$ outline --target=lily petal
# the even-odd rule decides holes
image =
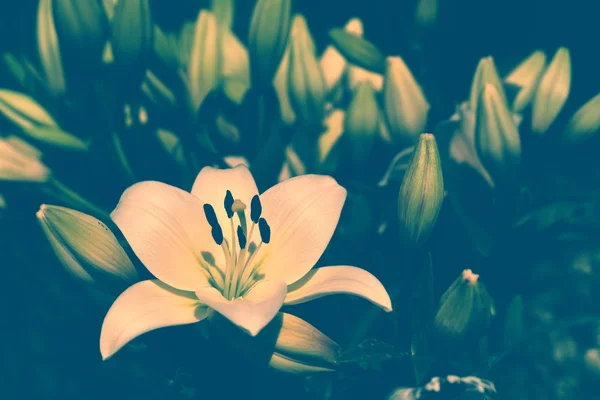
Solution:
[[[111,217],[126,238],[135,253],[150,272],[162,281],[175,288],[182,290],[192,290],[208,285],[207,275],[201,270],[198,258],[201,250],[210,252],[219,261],[223,256],[221,251],[214,242],[199,199],[180,189],[160,182],[147,181],[133,185],[124,192],[116,209],[112,212]]]
[[[312,270],[297,282],[289,286],[288,291],[284,304],[289,305],[299,304],[328,295],[335,294],[350,294],[359,296],[377,305],[388,312],[392,310],[391,300],[385,288],[377,278],[367,271],[353,266],[329,266],[327,267],[317,268]]]
[[[331,177],[319,175],[303,175],[288,179],[272,187],[260,196],[263,207],[263,215],[271,228],[271,242],[264,247],[264,261],[260,270],[269,279],[285,281],[288,285],[296,281],[306,274],[320,258],[329,243],[338,223],[346,196],[346,190]]]
[[[218,169],[210,167],[204,167],[197,176],[192,188],[191,193],[205,203],[212,204],[226,239],[231,243],[231,231],[224,205],[224,201],[227,190],[230,190],[234,199],[239,199],[247,206],[246,213],[248,215],[252,197],[258,194],[258,189],[250,171],[246,165],[240,164],[233,168],[227,169]],[[233,221],[237,221],[236,216]]]
[[[109,310],[103,322],[100,338],[100,349],[103,360],[109,358],[131,340],[145,333],[158,328],[170,326],[188,324],[200,321],[207,317],[207,308],[199,303],[193,293],[177,290],[157,280],[146,280],[133,285],[123,292],[115,301]]]
[[[261,281],[242,298],[239,298],[232,301],[225,299],[219,291],[212,287],[205,287],[195,292],[200,301],[213,309],[252,336],[256,336],[274,317],[280,309],[283,303],[286,293],[287,287],[285,283],[281,281]]]

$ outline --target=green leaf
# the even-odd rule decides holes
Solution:
[[[351,63],[366,69],[383,74],[385,71],[385,57],[381,51],[372,43],[364,39],[341,28],[335,28],[329,31],[329,36],[337,50]]]

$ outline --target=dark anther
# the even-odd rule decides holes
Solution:
[[[218,224],[211,229],[211,233],[213,238],[217,245],[221,245],[223,241],[223,235],[222,230]]]
[[[267,222],[264,218],[260,218],[258,222],[258,225],[261,238],[264,243],[267,244],[270,242],[271,231],[269,226]]]
[[[246,246],[247,239],[241,226],[238,226],[237,231],[238,240],[240,248],[240,249],[244,249]]]
[[[262,207],[259,196],[255,194],[251,201],[251,206],[250,217],[253,223],[258,223],[258,221],[261,215],[262,211]]]
[[[224,201],[224,207],[228,218],[232,218],[234,213],[232,207],[234,203],[234,200],[232,194],[228,189],[226,193]]]
[[[220,229],[218,221],[213,207],[209,204],[204,204],[203,207],[204,211],[207,221],[212,228],[219,227],[219,230]]]

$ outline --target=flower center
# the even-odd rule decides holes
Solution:
[[[228,220],[231,233],[231,243],[224,238],[223,231],[212,205],[204,204],[204,212],[211,229],[213,240],[222,248],[225,260],[225,272],[215,276],[209,266],[203,267],[208,273],[213,285],[219,289],[225,298],[231,300],[241,297],[256,284],[261,263],[255,263],[256,255],[263,244],[269,244],[271,235],[270,228],[266,220],[261,217],[262,207],[259,196],[255,195],[251,200],[250,209],[250,218],[251,224],[248,228],[245,211],[247,207],[242,201],[233,197],[231,191],[227,190],[223,203]],[[210,266],[214,266],[214,259],[212,255],[203,253],[202,257]],[[260,240],[258,245],[252,240],[256,225],[258,228]]]

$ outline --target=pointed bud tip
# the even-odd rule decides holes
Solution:
[[[472,285],[477,283],[478,281],[479,276],[478,274],[474,274],[471,269],[465,269],[462,273],[462,277],[465,282],[467,282]]]

